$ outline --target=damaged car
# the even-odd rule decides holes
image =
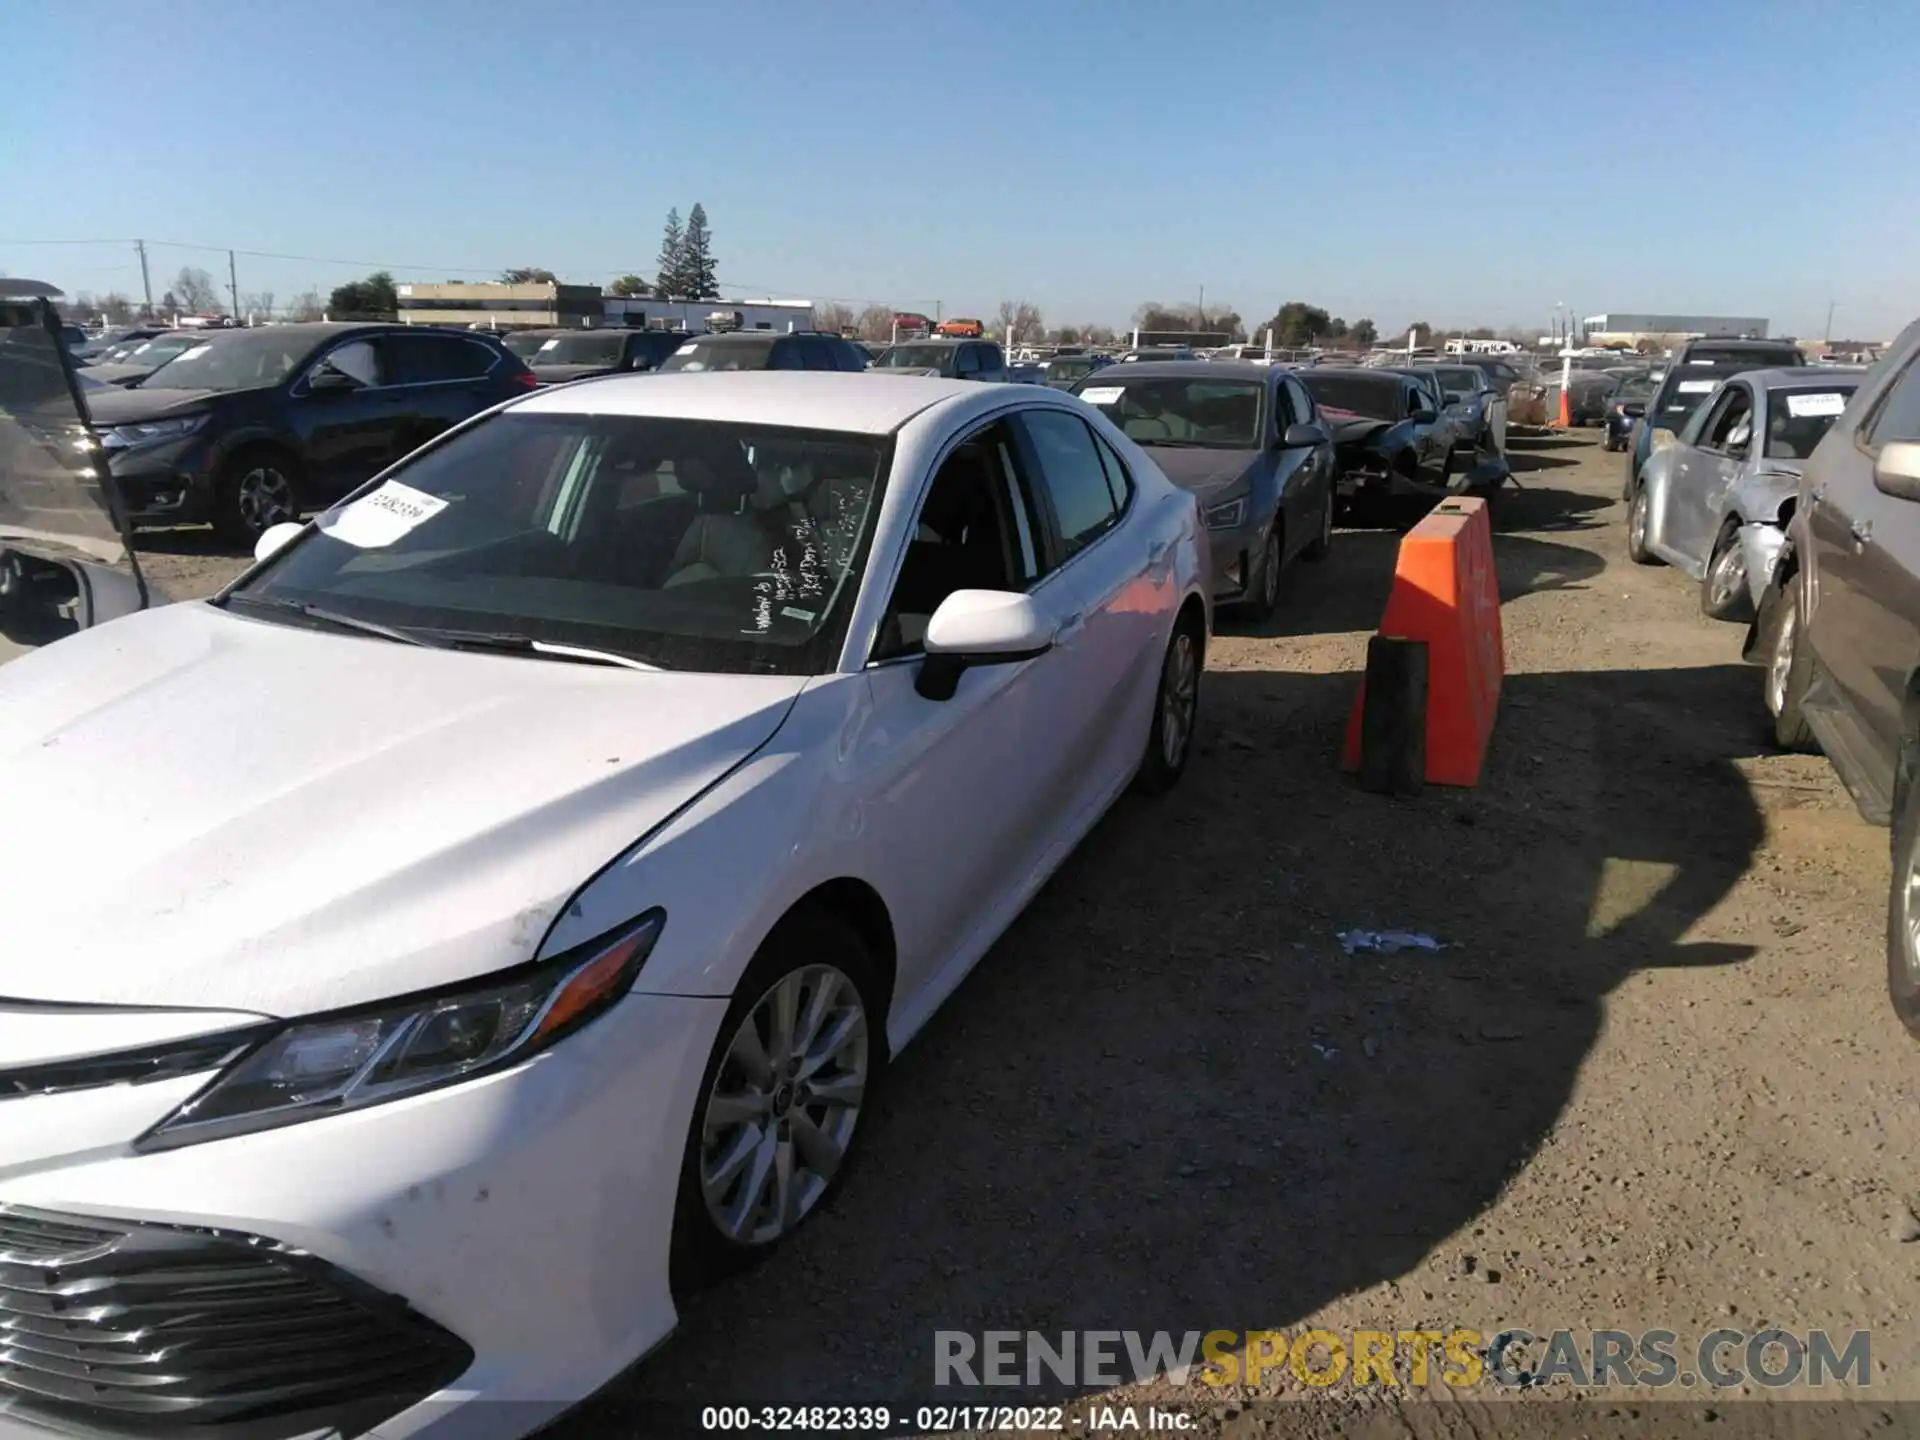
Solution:
[[[1748,622],[1770,581],[1798,493],[1804,463],[1850,401],[1860,382],[1860,372],[1807,367],[1751,371],[1727,378],[1688,423],[1677,441],[1655,453],[1644,467],[1629,510],[1627,532],[1628,557],[1642,564],[1668,563],[1700,581],[1702,612],[1715,619]]]
[[[1394,497],[1438,499],[1498,483],[1498,477],[1480,481],[1470,458],[1460,453],[1457,427],[1441,418],[1426,382],[1409,374],[1389,370],[1316,366],[1295,372],[1331,427],[1338,468],[1337,493],[1347,505]]]
[[[149,607],[164,599],[147,585],[127,540],[127,528],[91,430],[82,385],[61,338],[60,326],[49,300],[62,292],[43,282],[0,279],[0,664],[70,634]]]

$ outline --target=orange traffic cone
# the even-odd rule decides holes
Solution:
[[[1554,423],[1559,428],[1572,428],[1572,420],[1569,389],[1563,384],[1559,392],[1559,401],[1557,418]]]

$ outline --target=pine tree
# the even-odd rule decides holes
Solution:
[[[677,207],[669,211],[658,261],[658,271],[655,294],[664,298],[679,298],[687,295],[685,283],[685,238]]]
[[[682,276],[687,298],[699,300],[719,299],[720,292],[717,282],[716,262],[711,253],[711,233],[703,205],[696,201],[689,214],[682,242],[683,269]]]

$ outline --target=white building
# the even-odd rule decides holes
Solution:
[[[812,301],[801,299],[662,300],[654,297],[619,297],[607,294],[603,300],[606,325],[696,332],[724,329],[789,331],[811,329],[814,323]]]

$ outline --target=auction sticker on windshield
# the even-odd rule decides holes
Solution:
[[[1078,392],[1080,398],[1094,405],[1103,405],[1116,403],[1124,394],[1124,386],[1103,386],[1101,387],[1091,387]]]
[[[1715,380],[1689,380],[1680,382],[1677,388],[1680,393],[1700,393],[1712,391],[1718,387],[1719,382]]]
[[[319,518],[318,529],[331,537],[360,548],[382,548],[392,544],[448,507],[448,502],[396,481],[388,481],[372,493],[352,502],[339,511]]]
[[[1848,396],[1835,392],[1812,392],[1808,393],[1791,393],[1786,397],[1787,411],[1794,418],[1827,417],[1839,416],[1844,412]]]

